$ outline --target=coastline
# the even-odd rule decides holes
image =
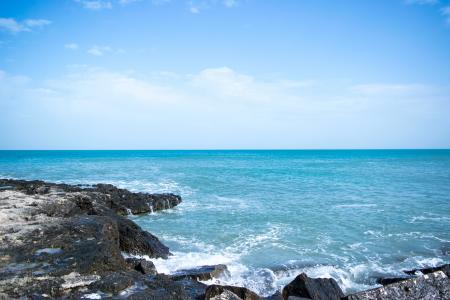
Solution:
[[[300,296],[312,299],[339,299],[344,295],[333,279],[315,279],[299,276],[280,293],[270,297],[263,298],[244,288],[213,285],[208,286],[201,282],[227,273],[226,266],[209,266],[192,270],[182,270],[179,274],[171,275],[159,274],[152,263],[144,259],[132,258],[138,256],[147,256],[151,258],[167,258],[170,254],[169,249],[155,236],[143,230],[126,216],[130,214],[143,214],[172,208],[182,202],[181,197],[173,194],[156,194],[134,193],[105,184],[88,186],[46,183],[42,181],[31,181],[0,179],[0,213],[2,242],[0,257],[0,298],[33,297],[37,299],[54,298],[83,299],[235,299],[286,299],[290,296]],[[371,294],[404,291],[407,284],[410,296],[425,292],[435,298],[450,296],[449,270],[448,265],[443,268],[422,271],[432,275],[419,275],[421,271],[405,273],[405,277],[383,281],[386,287],[345,296],[349,299],[372,299]],[[408,299],[408,294],[398,294],[396,299]],[[316,298],[311,289],[318,293]]]

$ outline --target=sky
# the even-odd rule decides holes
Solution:
[[[0,4],[0,149],[336,149],[399,148],[450,148],[450,0],[110,0],[2,0]]]

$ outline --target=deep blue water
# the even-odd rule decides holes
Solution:
[[[450,262],[450,150],[333,150],[327,151],[0,151],[0,177],[42,180],[71,183],[110,183],[135,191],[180,193],[183,197],[183,203],[173,210],[149,215],[131,217],[142,226],[158,236],[171,248],[174,256],[166,261],[156,259],[155,264],[160,271],[172,272],[177,269],[206,264],[226,263],[231,271],[231,277],[221,280],[233,284],[243,284],[263,294],[269,294],[303,270],[310,275],[334,277],[347,292],[374,286],[374,278],[381,275],[393,275],[404,269]]]

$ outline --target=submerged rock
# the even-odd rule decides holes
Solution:
[[[421,276],[403,281],[395,283],[378,288],[353,294],[346,297],[343,299],[350,300],[415,300],[429,299],[438,300],[446,300],[450,299],[450,285],[449,278],[441,271],[436,271],[438,272],[431,273]]]
[[[214,278],[217,278],[223,275],[229,274],[227,267],[222,264],[217,265],[207,266],[202,266],[190,269],[179,270],[170,276],[174,280],[179,280],[185,278],[190,278],[190,279],[203,281],[210,280]]]
[[[283,288],[282,295],[285,300],[287,300],[290,296],[301,297],[316,300],[340,300],[344,295],[342,291],[335,280],[331,278],[309,278],[304,272],[296,277],[293,281]]]

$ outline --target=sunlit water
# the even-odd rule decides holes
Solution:
[[[314,276],[334,277],[346,292],[374,287],[376,276],[399,274],[399,270],[450,262],[450,150],[372,151],[74,151],[0,152],[0,176],[25,179],[35,179],[71,183],[111,183],[134,191],[157,192],[171,192],[181,194],[184,201],[173,210],[130,218],[156,235],[169,247],[174,255],[169,260],[154,260],[158,270],[166,273],[199,265],[225,263],[230,269],[231,277],[220,279],[222,283],[244,285],[263,295],[270,294],[301,272]]]

